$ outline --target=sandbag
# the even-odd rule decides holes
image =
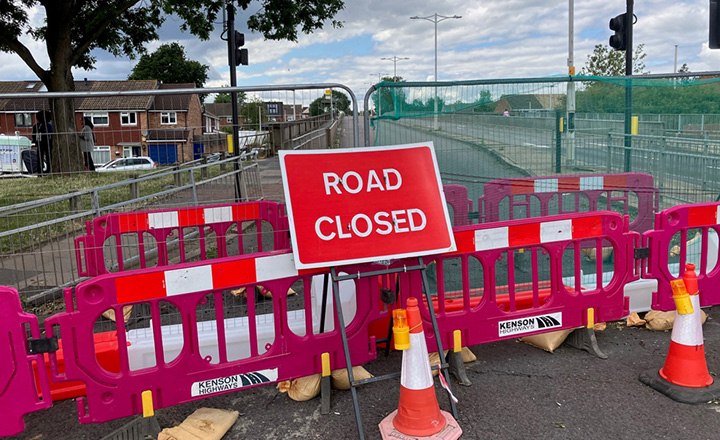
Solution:
[[[321,373],[298,378],[291,381],[283,381],[277,384],[277,389],[282,393],[287,392],[289,397],[293,400],[298,401],[306,401],[315,397],[320,393],[321,385]]]
[[[332,370],[331,375],[331,381],[333,388],[340,390],[346,390],[350,389],[350,384],[347,372],[347,369],[343,368],[341,369]],[[355,381],[367,379],[374,377],[372,374],[367,371],[364,367],[360,366],[356,366],[352,368],[354,379]]]
[[[123,312],[124,322],[127,322],[131,314],[133,305],[126,305],[128,306],[123,306]],[[113,309],[109,309],[102,313],[102,316],[113,321],[116,321],[116,315],[114,310]]]
[[[674,311],[649,311],[644,318],[646,328],[655,331],[665,331],[670,330],[673,328],[676,312]],[[700,310],[701,316],[701,322],[704,324],[707,318],[707,314],[702,310]]]
[[[574,329],[565,329],[534,335],[528,336],[520,338],[521,341],[528,344],[542,349],[551,353],[560,346]]]
[[[240,412],[220,409],[204,408],[200,408],[190,415],[179,425],[171,428],[167,428],[160,432],[158,436],[158,440],[220,440],[233,425],[238,418]]]

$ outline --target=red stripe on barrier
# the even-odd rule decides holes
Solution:
[[[254,283],[256,279],[255,259],[248,259],[244,260],[235,261],[212,264],[213,287],[217,289],[230,287],[248,283]]]
[[[688,226],[693,227],[707,225],[713,225],[718,223],[717,218],[717,214],[718,206],[705,206],[694,208],[692,207],[688,209]]]
[[[565,177],[563,178],[558,178],[558,191],[579,191],[580,187],[580,177]]]
[[[474,244],[475,231],[464,231],[460,232],[455,232],[454,235],[456,245],[458,253],[467,253],[475,251],[475,242]]]
[[[512,182],[511,187],[511,194],[523,194],[534,193],[534,184],[535,184],[534,180],[520,180]]]
[[[540,243],[540,223],[535,223],[533,224],[509,226],[508,235],[508,243],[510,247],[534,244]]]
[[[189,209],[187,210],[178,211],[178,219],[180,227],[185,227],[201,225],[205,224],[204,215],[204,209]]]
[[[259,210],[259,204],[254,204],[250,205],[233,206],[233,220],[238,221],[249,220],[253,220],[257,219],[260,215]]]
[[[115,283],[118,304],[121,304],[146,300],[155,298],[166,297],[164,272],[155,272],[153,273],[142,273],[116,278]]]
[[[134,232],[140,230],[145,230],[149,229],[148,220],[147,214],[130,214],[118,216],[118,222],[120,233],[130,232]]]
[[[627,175],[613,175],[611,174],[604,177],[604,189],[609,190],[623,190],[627,189]]]
[[[603,234],[602,221],[602,217],[597,217],[577,218],[572,220],[572,235],[573,239],[589,238],[599,236]]]

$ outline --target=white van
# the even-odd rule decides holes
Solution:
[[[30,149],[32,144],[31,140],[25,137],[16,135],[8,135],[0,134],[0,172],[5,173],[15,173],[26,172],[27,170],[22,162],[21,155],[22,151]]]

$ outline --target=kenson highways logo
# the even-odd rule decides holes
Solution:
[[[562,312],[549,314],[504,321],[499,322],[498,329],[499,335],[500,337],[548,329],[557,328],[562,326]]]
[[[193,383],[191,391],[191,396],[195,397],[217,393],[241,388],[253,385],[276,381],[278,378],[278,371],[276,367],[275,369],[263,370],[242,374],[206,380]]]

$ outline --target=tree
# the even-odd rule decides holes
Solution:
[[[182,20],[181,29],[192,33],[202,39],[208,39],[221,9],[225,7],[227,0],[0,0],[0,51],[17,54],[46,86],[49,93],[75,90],[72,68],[93,69],[96,60],[91,51],[97,49],[105,50],[116,56],[134,57],[145,50],[143,45],[158,38],[157,30],[169,14],[173,14]],[[310,33],[323,27],[325,21],[331,19],[344,7],[344,0],[258,0],[247,22],[250,30],[259,32],[267,39],[297,41],[298,31]],[[80,171],[84,167],[74,136],[57,136],[54,143],[53,168],[68,171]],[[54,132],[76,133],[74,101],[68,98],[50,98],[50,106],[53,111]],[[25,33],[45,44],[50,63],[48,67],[41,66],[29,47],[19,40]],[[40,26],[35,26],[36,19],[31,22],[35,9],[44,9],[45,19]],[[237,0],[237,5],[244,11],[255,2],[251,0]],[[340,27],[342,23],[332,20],[332,26]],[[61,158],[68,163],[60,164]]]
[[[597,76],[625,76],[625,52],[611,49],[608,45],[599,44],[595,46],[592,54],[588,55],[586,63],[581,70],[580,75]],[[645,71],[645,65],[643,61],[647,55],[643,52],[644,44],[639,44],[636,48],[633,57],[633,64],[632,68],[633,74],[650,73]]]
[[[254,99],[243,104],[239,111],[239,115],[246,124],[251,125],[256,125],[260,122],[267,121],[267,110],[264,102],[258,98],[254,98]]]
[[[214,99],[214,103],[228,103],[232,102],[232,98],[231,93],[217,93]],[[237,95],[238,104],[241,105],[246,99],[246,92],[238,92]]]
[[[332,90],[331,94],[332,98],[332,105],[334,112],[342,111],[345,113],[350,113],[350,101],[346,94],[336,90]],[[323,96],[312,101],[309,107],[309,112],[310,116],[316,116],[330,112],[330,99]]]
[[[186,59],[185,48],[176,42],[161,45],[156,51],[151,54],[146,54],[142,55],[139,61],[133,68],[131,73],[128,77],[129,80],[137,80],[152,79],[169,84],[194,83],[197,88],[202,88],[207,80],[209,66],[202,64],[197,61]]]

